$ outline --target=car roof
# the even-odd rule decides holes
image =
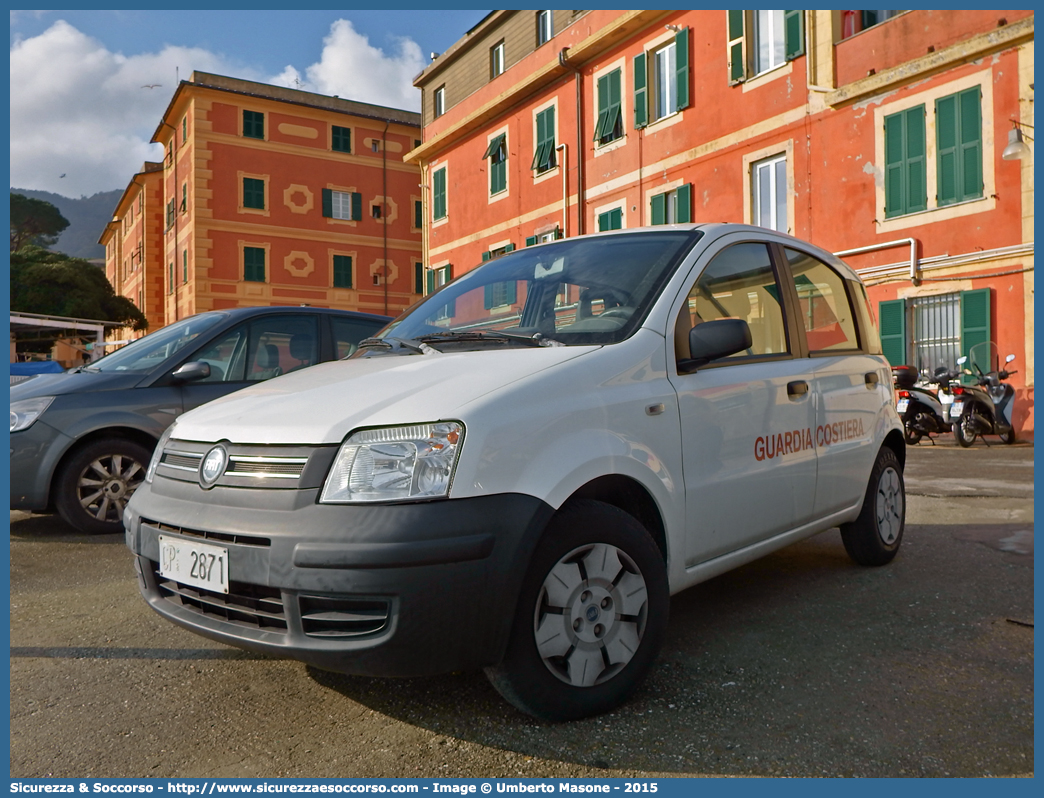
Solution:
[[[384,315],[329,308],[303,305],[299,306],[260,306],[216,309],[210,313],[222,313],[233,319],[269,314],[282,314],[306,312],[350,318],[385,322],[390,321],[393,317]]]

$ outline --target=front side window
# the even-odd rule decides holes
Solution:
[[[552,106],[536,114],[536,144],[534,156],[531,168],[539,174],[552,169],[557,165],[555,147],[556,136],[555,131],[555,107]]]
[[[597,86],[598,108],[598,116],[594,138],[599,145],[604,145],[623,137],[623,124],[621,110],[621,86],[622,72],[619,68],[597,79]]]
[[[244,208],[261,209],[265,209],[265,187],[264,180],[252,178],[243,178],[243,189],[242,204]]]
[[[786,159],[784,155],[755,162],[751,167],[752,220],[755,225],[781,232],[788,232]]]
[[[244,247],[244,280],[252,282],[265,282],[265,249],[257,247]]]
[[[106,372],[127,371],[145,372],[149,371],[179,351],[203,333],[226,318],[225,314],[217,312],[200,314],[167,326],[128,344],[90,364],[89,369]],[[139,307],[141,306],[143,295],[139,290]]]
[[[726,318],[738,318],[747,322],[751,332],[752,344],[748,350],[728,360],[786,354],[790,351],[782,306],[780,302],[781,290],[773,268],[768,246],[761,243],[743,243],[730,246],[714,257],[703,271],[690,292],[680,323],[688,320],[690,328],[700,323]],[[688,319],[683,315],[687,309]]]
[[[919,105],[884,118],[885,188],[885,214],[889,218],[927,209],[925,107]]]
[[[553,35],[553,13],[551,10],[537,11],[537,45],[538,47],[551,39]]]
[[[691,222],[691,184],[686,184],[674,190],[655,195],[651,199],[651,225],[683,223]]]
[[[503,73],[505,68],[504,55],[504,42],[500,41],[490,49],[490,77],[494,78]]]
[[[826,264],[804,253],[786,247],[785,252],[796,289],[808,346],[810,352],[855,349],[859,348],[852,305],[842,277]]]
[[[245,110],[243,112],[243,136],[258,139],[264,139],[264,113]]]
[[[357,192],[348,192],[329,189],[322,189],[323,217],[342,220],[357,221],[362,220],[362,195]]]
[[[507,158],[506,135],[502,134],[495,137],[489,142],[484,157],[489,160],[489,191],[492,196],[507,189]]]
[[[433,220],[441,220],[447,216],[446,168],[445,167],[434,172],[433,177]]]
[[[336,126],[332,126],[331,146],[333,151],[351,153],[351,129],[346,127]]]

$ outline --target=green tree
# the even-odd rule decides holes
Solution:
[[[60,233],[68,227],[69,223],[54,205],[42,200],[30,198],[11,191],[10,198],[11,232],[10,249],[14,252],[29,244],[45,247],[52,246],[57,240]]]
[[[146,330],[148,323],[141,310],[125,297],[116,295],[103,271],[87,261],[52,252],[30,245],[11,253],[11,311],[99,320],[133,324],[134,330]]]

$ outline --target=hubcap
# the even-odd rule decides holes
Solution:
[[[143,466],[131,457],[113,454],[97,458],[93,461],[81,472],[77,487],[79,501],[85,512],[97,520],[107,522],[120,522],[127,502],[144,479],[144,471]]]
[[[883,542],[887,545],[893,544],[901,531],[903,516],[903,496],[900,479],[897,471],[889,466],[882,474],[878,486],[876,505],[876,516],[878,532]]]
[[[544,663],[557,678],[573,686],[592,686],[609,680],[629,663],[640,645],[647,615],[647,588],[639,568],[622,550],[608,544],[595,544],[575,549],[560,560],[545,578],[535,609],[534,630],[537,649]]]

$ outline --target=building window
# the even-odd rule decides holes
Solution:
[[[258,139],[264,139],[264,113],[245,110],[243,112],[243,136]]]
[[[322,214],[324,218],[328,218],[352,221],[361,221],[362,215],[362,197],[360,193],[337,191],[325,188],[322,191]]]
[[[548,171],[556,166],[555,138],[555,107],[552,106],[536,114],[536,146],[531,168],[539,174]]]
[[[265,282],[265,249],[257,247],[244,247],[244,280],[254,282]]]
[[[504,53],[504,41],[502,40],[490,49],[490,79],[494,78],[503,73],[505,68]]]
[[[497,194],[507,189],[507,162],[506,135],[502,134],[493,138],[489,143],[483,157],[489,160],[489,195]]]
[[[788,228],[787,203],[786,189],[787,185],[786,156],[778,156],[753,163],[751,169],[752,223],[761,227],[787,233]]]
[[[380,141],[375,139],[371,141],[371,148],[372,152],[376,153],[380,152]]]
[[[891,365],[912,365],[920,372],[932,372],[941,366],[953,369],[959,356],[969,356],[972,348],[992,340],[990,311],[991,291],[986,288],[943,294],[884,301],[878,304],[878,317],[883,352]],[[987,364],[980,364],[983,370],[987,370]]]
[[[165,229],[170,229],[174,224],[176,213],[175,199],[170,199],[166,205],[166,220]]]
[[[180,211],[184,214],[187,210],[187,183],[183,183],[182,189],[182,195],[180,207]]]
[[[174,261],[168,263],[168,293],[173,295],[175,283]]]
[[[371,214],[372,218],[377,219],[382,219],[382,209],[380,204],[375,204],[371,206]]]
[[[983,196],[981,124],[981,87],[975,86],[970,89],[938,99],[935,104],[937,179],[937,206],[943,206]]]
[[[734,84],[776,68],[804,53],[804,12],[800,10],[759,10],[755,11],[729,10],[727,20],[728,41],[727,50],[729,83]]]
[[[658,48],[638,55],[634,60],[634,106],[635,128],[642,128],[648,123],[671,115],[689,106],[689,93],[690,71],[689,65],[690,35],[688,27],[676,33],[673,40]]]
[[[927,208],[925,106],[919,105],[884,118],[885,184],[885,215],[889,218],[923,210]]]
[[[183,118],[181,127],[182,131],[182,144],[184,145],[187,140],[187,116]]]
[[[433,221],[441,220],[447,216],[446,168],[444,167],[433,173]]]
[[[183,249],[183,284],[186,284],[188,281],[188,253],[187,249]]]
[[[597,93],[599,113],[594,138],[599,145],[603,145],[621,138],[623,134],[623,127],[621,109],[621,80],[622,70],[617,69],[597,79]]]
[[[433,115],[435,118],[439,117],[445,113],[445,85],[435,90],[433,102]]]
[[[419,200],[414,200],[413,204],[414,206],[414,228],[419,229],[423,228],[423,203]]]
[[[264,180],[252,178],[243,178],[243,208],[259,209],[263,210],[265,207],[265,185]]]
[[[331,146],[333,151],[351,153],[351,129],[346,127],[332,126],[332,131]]]
[[[899,10],[841,10],[841,39],[848,38],[861,31],[892,18],[904,12]]]
[[[536,23],[537,35],[537,45],[538,47],[550,40],[553,36],[553,13],[551,10],[537,11]]]
[[[333,255],[333,286],[339,288],[352,288],[352,257],[343,255]]]
[[[655,195],[651,199],[651,224],[655,225],[691,222],[691,184],[686,184],[674,190]]]
[[[424,291],[424,267],[422,262],[414,262],[414,293],[423,295]]]
[[[616,208],[598,215],[597,220],[599,232],[622,229],[622,208]]]

